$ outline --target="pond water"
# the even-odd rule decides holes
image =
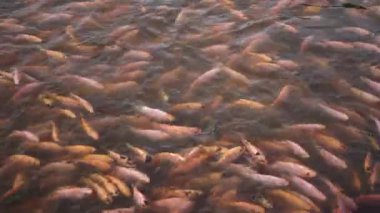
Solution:
[[[72,1],[65,0],[9,0],[0,2],[0,212],[12,213],[31,212],[99,212],[110,213],[143,212],[177,213],[188,212],[378,212],[380,208],[379,180],[380,90],[380,3],[376,0],[351,1],[337,0],[117,0]]]

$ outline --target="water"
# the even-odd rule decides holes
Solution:
[[[339,213],[350,206],[348,201],[340,202],[340,195],[323,182],[323,178],[330,180],[347,198],[358,199],[359,212],[376,212],[379,207],[370,207],[376,202],[364,197],[361,202],[359,196],[378,193],[377,182],[380,125],[378,108],[380,101],[380,37],[379,33],[380,5],[378,1],[260,1],[256,0],[152,1],[101,0],[95,1],[26,0],[14,2],[3,1],[0,5],[0,74],[1,98],[0,111],[1,163],[0,176],[1,212],[100,212],[109,209],[136,207],[125,212],[302,212],[330,212],[339,206]],[[270,165],[283,161],[306,166],[316,172],[315,176],[306,175],[305,179],[326,196],[326,200],[320,200],[303,191],[294,183],[274,188],[248,178],[237,171],[229,171],[229,164],[215,164],[227,151],[242,145],[241,139],[246,139],[262,152],[266,159],[264,164],[256,163],[245,147],[232,162],[256,172],[290,181],[289,172],[272,171]],[[112,196],[98,180],[91,179],[97,187],[86,182],[94,173],[99,174],[110,184],[107,174],[121,179],[131,190],[133,185],[146,196],[147,204],[139,207],[139,199],[122,195]],[[114,160],[108,162],[106,157],[110,151],[127,156],[135,168],[151,177],[149,183],[137,183],[116,173],[117,166],[131,167]],[[62,187],[90,187],[93,193],[78,198],[71,194],[64,198],[56,195]],[[306,157],[296,153],[284,140],[291,140],[309,154]],[[40,161],[35,165],[24,159],[12,160],[8,157],[18,154]],[[87,145],[93,150],[75,154],[72,145]],[[54,162],[68,162],[47,173],[42,169]],[[149,157],[137,155],[126,144],[143,149]],[[308,208],[303,209],[283,193],[288,193]],[[102,191],[111,201],[102,199]],[[364,162],[371,167],[365,172]],[[174,196],[174,200],[158,202]],[[325,157],[323,149],[332,154]],[[91,153],[102,155],[87,157]],[[306,201],[301,194],[312,200]]]

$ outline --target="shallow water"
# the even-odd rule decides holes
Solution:
[[[267,161],[264,166],[247,159],[247,151],[232,161],[263,174],[289,179],[289,174],[271,171],[269,166],[278,161],[286,161],[304,165],[316,171],[317,176],[305,178],[328,198],[324,201],[308,196],[323,212],[331,212],[338,204],[337,194],[321,181],[322,176],[329,179],[346,195],[354,199],[361,195],[378,193],[376,172],[379,159],[380,112],[378,108],[380,101],[380,5],[376,0],[343,2],[339,0],[321,1],[208,0],[154,1],[99,0],[95,1],[34,0],[0,3],[0,88],[0,161],[0,193],[4,195],[16,185],[18,175],[22,177],[21,186],[9,195],[1,197],[0,212],[80,212],[100,212],[104,210],[136,206],[136,212],[253,212],[246,206],[237,206],[238,201],[257,205],[261,213],[264,204],[251,197],[262,196],[273,205],[265,208],[265,212],[294,212],[296,208],[292,200],[280,199],[272,194],[273,188],[250,183],[246,177],[226,170],[226,165],[214,165],[226,150],[238,146],[242,137],[261,150]],[[128,156],[137,169],[150,176],[150,183],[136,185],[148,199],[148,206],[137,207],[135,199],[115,196],[112,203],[104,203],[95,193],[84,199],[60,199],[52,201],[48,199],[60,187],[86,186],[81,179],[92,173],[113,175],[117,162],[112,162],[110,169],[101,170],[96,166],[80,163],[84,155],[73,156],[68,149],[69,145],[86,145],[94,147],[99,155],[112,151]],[[158,188],[200,190],[203,194],[195,198],[182,195],[192,206],[184,210],[156,202],[168,194],[157,194]],[[50,163],[65,161],[77,168],[72,174],[40,174],[41,168]],[[194,164],[154,162],[160,152],[178,153],[188,162],[199,162]],[[10,163],[9,157],[16,154],[31,156],[39,160],[39,166],[24,166]],[[147,151],[154,160],[141,162],[128,150],[127,143]],[[285,140],[294,141],[308,153],[309,157],[301,157],[279,143]],[[39,137],[37,143],[24,135],[14,136],[16,130],[26,130]],[[94,112],[71,97],[74,93],[93,106]],[[283,187],[274,187],[287,192],[294,191],[306,195],[293,184]],[[367,155],[372,155],[369,172],[364,170],[364,162]],[[194,147],[202,147],[198,154],[186,156]],[[376,211],[376,207],[361,206],[362,212]],[[47,141],[57,144],[44,147],[34,144]],[[346,169],[334,163],[334,157],[345,163]],[[334,156],[324,157],[320,149],[326,150]],[[142,106],[152,108],[151,114],[143,112]],[[169,113],[172,118],[158,118],[164,112]],[[141,130],[156,130],[154,136]],[[76,118],[71,118],[64,109],[72,112]],[[345,212],[346,202],[337,212]],[[178,131],[177,126],[186,127],[184,131]],[[237,177],[239,184],[231,183]],[[161,123],[172,125],[164,128]],[[182,103],[191,103],[185,108]],[[315,209],[308,212],[319,212]]]

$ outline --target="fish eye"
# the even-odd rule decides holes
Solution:
[[[263,196],[259,194],[253,194],[251,197],[252,200],[257,202],[263,199]]]
[[[224,172],[220,175],[224,178],[227,178],[233,176],[231,174],[227,172]]]
[[[153,158],[151,157],[153,156],[147,155],[145,161],[145,163],[148,163],[152,162]]]

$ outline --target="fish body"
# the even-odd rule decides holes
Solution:
[[[310,183],[299,177],[295,176],[291,176],[289,179],[290,183],[299,191],[309,197],[315,199],[319,201],[324,201],[327,199],[325,195],[323,193]]]
[[[140,183],[145,184],[150,182],[150,178],[145,174],[133,168],[128,168],[116,166],[117,167],[114,167],[111,173],[114,176],[119,178],[124,181],[128,183]]]
[[[268,163],[267,162],[266,158],[264,154],[261,150],[256,147],[250,142],[245,139],[242,139],[241,142],[245,148],[246,151],[252,159],[254,163],[264,164]]]
[[[274,171],[281,174],[288,174],[306,178],[307,177],[315,177],[317,173],[313,170],[303,165],[295,163],[282,161],[276,161],[276,162],[268,166],[268,169],[272,171]]]
[[[64,187],[56,190],[49,195],[47,199],[50,200],[61,200],[65,199],[74,200],[80,200],[85,198],[88,197],[93,194],[93,190],[91,188],[85,187]]]

